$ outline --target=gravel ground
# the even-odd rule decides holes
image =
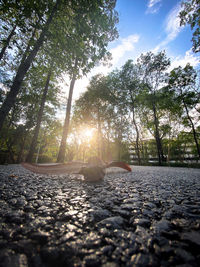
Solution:
[[[72,174],[58,175],[35,174],[18,165],[0,166],[0,267],[11,267],[84,266],[102,266],[106,267],[127,266],[200,266],[200,170],[196,169],[157,167],[133,167],[133,173],[121,172],[108,172],[103,182],[97,183],[83,183],[81,176]]]

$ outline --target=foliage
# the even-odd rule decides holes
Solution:
[[[191,28],[193,31],[193,36],[192,40],[193,44],[193,51],[197,53],[198,52],[200,52],[200,1],[198,0],[190,0],[186,1],[183,1],[182,3],[183,11],[182,9],[179,15],[181,20],[180,19],[180,24],[182,25],[189,24]]]

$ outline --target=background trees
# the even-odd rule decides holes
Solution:
[[[79,123],[83,122],[97,129],[101,129],[101,141],[102,139],[102,133],[110,133],[106,135],[112,144],[118,144],[118,148],[123,147],[123,141],[128,145],[127,151],[133,150],[139,164],[143,163],[150,158],[157,158],[160,165],[167,160],[169,162],[174,159],[184,159],[184,157],[190,157],[187,150],[193,150],[193,156],[199,153],[198,150],[199,135],[198,130],[198,122],[193,116],[197,118],[198,116],[195,110],[199,104],[199,91],[195,88],[196,78],[196,72],[191,66],[187,65],[183,69],[180,67],[173,70],[169,73],[167,71],[170,65],[170,61],[166,56],[165,52],[160,52],[156,54],[149,52],[141,55],[135,64],[130,60],[125,63],[121,69],[114,71],[106,76],[98,76],[93,77],[87,91],[75,102],[75,115],[76,119]],[[99,144],[97,151],[102,158],[106,158],[106,153]],[[116,159],[122,159],[119,148],[117,155],[112,150],[112,156]],[[190,130],[193,133],[194,141],[188,137]],[[176,144],[180,148],[175,148]],[[196,151],[193,147],[196,146]],[[184,136],[186,143],[184,143]]]
[[[191,0],[187,1],[183,1],[182,4],[183,9],[180,13],[179,15],[181,20],[180,19],[180,24],[184,26],[187,22],[188,23],[193,31],[193,37],[192,39],[193,47],[192,47],[194,52],[200,52],[200,1],[198,0]]]
[[[64,122],[62,139],[61,142],[57,162],[63,162],[65,158],[66,143],[69,127],[71,108],[72,99],[75,81],[83,75],[87,74],[95,64],[104,58],[110,55],[109,54],[106,49],[107,43],[115,39],[117,36],[117,32],[115,26],[117,19],[117,15],[113,9],[115,5],[115,1],[94,1],[88,5],[88,3],[80,7],[80,2],[77,6],[76,14],[74,20],[74,29],[72,33],[71,39],[73,40],[72,45],[73,51],[71,55],[68,72],[69,72],[71,79],[68,99],[67,104],[65,122]]]
[[[194,86],[196,78],[196,73],[194,69],[188,64],[183,68],[179,67],[172,70],[169,77],[169,87],[172,88],[175,92],[175,96],[178,101],[180,101],[181,106],[182,105],[185,112],[184,117],[184,122],[185,126],[189,126],[191,129],[196,146],[197,152],[200,159],[200,148],[198,138],[198,134],[196,131],[195,127],[191,113],[191,110],[194,109],[197,104],[199,104],[199,92],[194,91]]]
[[[6,72],[10,73],[11,55],[15,52],[15,61],[12,65],[12,72],[8,83],[5,78],[2,82],[8,85],[6,94],[1,93],[2,99],[2,104],[0,108],[0,131],[10,111],[14,106],[23,87],[23,83],[31,70],[33,64],[37,65],[38,58],[41,63],[41,57],[43,57],[43,61],[50,61],[46,75],[46,81],[39,111],[34,135],[27,159],[31,162],[36,145],[43,114],[49,83],[53,72],[58,75],[58,71],[67,73],[71,78],[70,94],[68,100],[66,119],[60,149],[58,156],[58,161],[63,161],[66,147],[65,146],[69,123],[73,87],[76,79],[85,74],[100,60],[110,55],[106,49],[108,42],[113,40],[118,35],[115,26],[118,20],[116,11],[114,10],[115,4],[115,0],[105,1],[93,1],[90,3],[84,0],[80,2],[74,1],[57,0],[58,1],[28,1],[22,1],[18,4],[11,1],[2,1],[2,30],[3,34],[1,56],[5,59],[3,65],[4,76],[6,77]],[[6,59],[6,51],[10,46],[12,50]],[[9,26],[10,32],[8,36],[5,34]],[[18,35],[14,38],[15,29]]]
[[[22,83],[26,74],[30,67],[39,50],[42,46],[46,36],[48,32],[49,27],[58,9],[59,5],[62,2],[59,0],[57,0],[56,3],[50,3],[49,1],[49,4],[43,6],[43,4],[39,5],[39,8],[44,11],[43,15],[42,22],[40,20],[41,29],[42,30],[38,32],[38,38],[36,38],[34,43],[32,36],[30,37],[18,67],[16,73],[9,91],[0,109],[0,131],[2,127],[4,122],[4,121],[10,110],[13,106],[16,100],[16,98],[21,88]],[[37,11],[38,5],[35,6],[32,2],[31,10],[31,14],[35,12],[37,15]],[[5,2],[5,8],[7,7],[9,8],[12,3],[9,3]],[[35,23],[34,26],[32,30],[32,35],[35,35]],[[33,42],[32,48],[31,46],[31,42]],[[38,13],[41,15],[41,11]]]

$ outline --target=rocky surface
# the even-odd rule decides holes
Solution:
[[[81,176],[72,174],[58,175],[35,174],[18,165],[0,166],[0,267],[16,267],[79,266],[102,266],[106,267],[125,266],[200,266],[200,170],[196,169],[156,167],[133,167],[133,173],[122,172],[108,173],[103,182],[95,183],[83,183]]]

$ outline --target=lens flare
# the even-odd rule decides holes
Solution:
[[[94,129],[92,128],[85,128],[81,131],[81,135],[86,138],[91,139],[94,133]]]

